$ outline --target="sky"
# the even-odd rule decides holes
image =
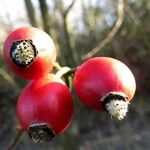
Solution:
[[[17,27],[23,24],[28,24],[28,21],[26,12],[24,2],[24,0],[1,0],[0,3],[0,14],[1,20],[5,21],[3,22],[12,23],[10,24],[14,27]],[[38,0],[32,0],[33,3],[37,13],[39,14],[38,4]],[[76,11],[76,16],[80,16],[79,13],[80,13],[79,10],[81,9],[78,9],[79,5],[75,5],[74,7],[79,11],[77,13]],[[67,6],[69,1],[70,3],[71,1],[72,0],[67,0],[67,3],[64,4]],[[47,5],[51,6],[52,4],[50,3]],[[46,1],[49,2],[51,1]]]
[[[29,25],[28,19],[25,8],[24,1],[25,0],[0,0],[0,16],[1,20],[0,21],[4,21],[5,23],[12,24],[10,25],[14,28],[18,27],[22,25]],[[81,15],[81,0],[77,0],[75,3],[75,4],[69,14],[68,19],[71,22],[77,25],[79,30],[82,30],[82,26],[80,21],[82,16]],[[108,7],[109,0],[99,0],[100,4],[100,6],[104,8],[104,7]],[[33,3],[36,10],[37,15],[40,15],[39,12],[38,0],[32,0]],[[64,2],[67,8],[67,6],[72,0],[64,0]],[[112,23],[109,15],[107,16],[106,14],[106,21],[110,22],[110,24]],[[48,4],[48,6],[52,7],[52,0],[47,0]],[[95,5],[98,0],[91,0],[92,5]],[[85,3],[86,4],[88,5],[89,0],[83,0]],[[106,12],[108,9],[109,8],[106,8]]]
[[[14,26],[16,26],[14,25],[18,23],[15,23],[16,19],[20,20],[24,18],[26,18],[26,12],[25,12],[23,0],[1,0],[0,3],[0,16],[2,19],[3,20],[6,22],[11,22],[13,27]]]

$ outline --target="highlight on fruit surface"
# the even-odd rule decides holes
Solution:
[[[14,73],[20,77],[28,79],[37,79],[45,75],[50,71],[52,70],[54,62],[55,62],[56,58],[56,49],[54,45],[54,43],[52,39],[48,34],[41,30],[40,29],[29,26],[24,26],[26,27],[21,27],[14,30],[9,34],[4,43],[3,50],[4,59],[7,65]]]
[[[113,58],[107,57],[95,57],[97,58],[92,58],[86,61],[80,65],[75,73],[74,78],[74,85],[76,93],[83,104],[88,107],[97,110],[105,110],[110,113],[111,116],[116,118],[119,120],[123,119],[125,117],[128,110],[128,106],[133,97],[135,93],[136,87],[135,79],[131,71],[125,64],[120,61]]]
[[[68,88],[63,81],[59,78],[52,74],[49,74],[49,75],[37,80],[33,81],[30,82],[25,88],[20,95],[17,104],[16,110],[18,118],[22,127],[29,135],[32,140],[37,143],[44,143],[50,141],[52,138],[66,130],[66,129],[69,125],[71,121],[73,116],[74,110],[73,102],[71,94]]]

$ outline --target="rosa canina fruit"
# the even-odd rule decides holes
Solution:
[[[128,110],[128,105],[135,93],[136,86],[135,79],[132,73],[128,67],[123,63],[118,60],[112,58],[106,57],[96,57],[88,60],[81,64],[77,69],[74,76],[74,85],[76,93],[78,96],[81,102],[86,106],[92,108],[96,110],[107,110],[111,115],[111,116],[116,118],[119,120],[123,119],[125,117]]]
[[[29,26],[24,26],[26,27],[21,27],[14,30],[9,34],[4,43],[3,50],[4,59],[9,68],[17,75],[20,77],[28,79],[37,79],[43,76],[52,70],[54,61],[55,63],[56,57],[56,51],[53,40],[51,38],[48,34],[41,30],[40,29]]]
[[[17,104],[16,110],[18,118],[23,129],[28,133],[30,137],[34,142],[39,143],[44,143],[50,141],[54,136],[59,134],[61,133],[67,128],[71,121],[73,116],[74,110],[73,102],[71,94],[68,88],[63,81],[54,75],[53,74],[49,74],[49,75],[37,80],[31,81],[25,88],[20,95]]]

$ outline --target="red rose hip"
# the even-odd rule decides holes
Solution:
[[[120,120],[123,119],[127,112],[129,103],[133,97],[135,93],[136,86],[135,79],[132,73],[128,67],[124,64],[118,60],[112,58],[106,57],[95,57],[97,58],[92,58],[86,61],[78,67],[76,72],[75,73],[74,78],[74,82],[75,90],[80,100],[85,106],[98,110],[107,110],[111,115],[111,116],[116,118]]]
[[[9,68],[17,75],[20,77],[28,79],[37,79],[43,76],[53,69],[53,63],[55,62],[56,58],[56,51],[53,40],[51,38],[48,34],[41,30],[30,26],[25,26],[27,27],[21,27],[16,29],[9,34],[4,43],[3,50],[4,59]]]
[[[17,104],[17,108],[16,109],[18,118],[23,129],[28,133],[30,137],[34,142],[39,143],[44,143],[51,140],[54,136],[59,134],[61,133],[67,128],[71,121],[73,116],[74,109],[73,105],[73,101],[69,90],[62,80],[57,78],[55,75],[51,74],[47,76],[38,80],[30,82],[25,88],[19,97]]]

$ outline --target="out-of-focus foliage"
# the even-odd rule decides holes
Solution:
[[[78,101],[78,99],[73,91],[76,114],[72,124],[64,135],[56,137],[53,141],[45,145],[37,145],[32,143],[26,134],[21,139],[21,140],[16,149],[20,150],[25,149],[34,149],[75,150],[98,150],[135,149],[141,149],[146,150],[150,149],[149,139],[150,137],[149,133],[150,129],[149,125],[150,121],[149,115],[150,113],[149,103],[150,83],[150,58],[150,40],[150,0],[129,0],[125,2],[124,17],[123,24],[115,36],[103,49],[98,52],[95,56],[108,56],[117,58],[127,64],[133,72],[135,76],[137,84],[137,91],[133,102],[130,106],[130,109],[127,118],[121,122],[113,120],[105,113],[94,112],[91,110],[84,108]],[[41,28],[51,35],[55,42],[58,52],[58,62],[63,66],[65,65],[75,67],[82,62],[81,56],[87,53],[101,41],[103,40],[110,31],[114,24],[117,17],[117,0],[72,0],[67,1],[63,0],[55,0],[45,1],[40,0],[35,2],[34,0],[22,0],[24,3],[24,11],[28,17],[20,19],[20,17],[16,16],[16,23],[9,19],[9,12],[7,18],[0,21],[0,73],[0,149],[6,149],[15,135],[18,122],[15,113],[15,107],[19,93],[25,84],[26,82],[10,73],[10,72],[5,65],[2,56],[2,48],[5,37],[13,28],[16,24],[23,25],[27,23],[37,27]]]

